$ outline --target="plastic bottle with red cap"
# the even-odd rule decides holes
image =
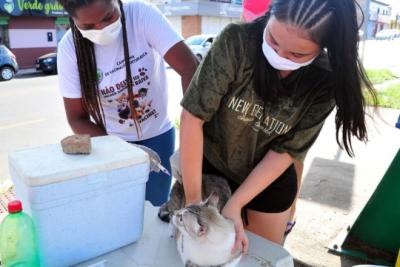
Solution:
[[[8,211],[9,213],[4,219],[0,225],[0,256],[2,267],[39,267],[40,265],[38,248],[35,230],[33,222],[30,216],[22,211],[22,203],[18,200],[8,202]]]

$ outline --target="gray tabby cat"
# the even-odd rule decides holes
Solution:
[[[235,231],[233,221],[227,219],[222,216],[218,209],[218,195],[214,191],[207,200],[199,204],[190,205],[185,208],[175,211],[171,219],[172,223],[176,228],[175,234],[177,245],[177,249],[182,261],[186,267],[233,267],[237,265],[241,258],[241,250],[237,250],[233,255],[231,251],[235,241]]]
[[[179,153],[177,152],[171,158],[171,164],[173,176],[177,179],[173,186],[170,197],[170,200],[161,206],[158,215],[160,219],[171,223],[177,243],[177,248],[181,258],[186,267],[232,267],[237,265],[241,257],[241,251],[232,254],[231,250],[235,241],[235,231],[233,221],[223,217],[220,212],[228,200],[231,195],[231,191],[227,181],[223,178],[218,176],[205,174],[203,175],[202,188],[203,199],[209,196],[206,200],[198,204],[194,204],[184,207],[184,191],[181,178],[179,163]]]
[[[184,206],[184,190],[182,182],[182,176],[180,171],[180,167],[179,150],[171,156],[170,160],[172,172],[172,175],[176,180],[172,188],[169,201],[165,203],[160,207],[158,215],[160,219],[166,222],[169,222],[173,212],[182,209]],[[219,176],[208,174],[203,174],[202,181],[202,199],[205,199],[209,196],[214,192],[217,192],[219,200],[218,203],[218,209],[220,212],[228,200],[231,196],[231,190],[225,178]]]

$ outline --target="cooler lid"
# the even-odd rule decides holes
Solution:
[[[148,162],[149,161],[148,154],[140,149],[115,136],[103,136],[91,138],[91,154],[87,155],[73,155],[65,154],[62,150],[61,144],[54,144],[16,151],[9,154],[9,164],[15,170],[17,175],[29,186],[37,186],[55,183],[91,174],[130,166]]]

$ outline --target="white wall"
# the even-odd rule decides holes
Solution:
[[[182,17],[180,16],[167,16],[167,18],[172,25],[179,34],[182,34]]]
[[[213,17],[203,16],[201,21],[201,25],[202,33],[205,34],[218,34],[224,27],[230,23],[239,20],[237,19],[226,17]]]
[[[56,33],[55,29],[10,29],[9,32],[10,48],[38,48],[57,47],[57,40]],[[53,36],[52,42],[48,42],[47,37],[47,32],[51,32]]]
[[[382,5],[374,2],[370,2],[370,13],[375,13],[377,14],[379,8],[379,14],[390,15],[390,8],[387,6]]]

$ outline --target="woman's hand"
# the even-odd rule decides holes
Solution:
[[[236,253],[237,249],[242,249],[242,254],[247,254],[249,241],[244,229],[243,222],[241,216],[241,207],[237,205],[236,205],[230,201],[228,201],[222,211],[222,215],[227,218],[232,220],[234,222],[235,232],[236,234],[235,243],[232,249],[232,253]]]

